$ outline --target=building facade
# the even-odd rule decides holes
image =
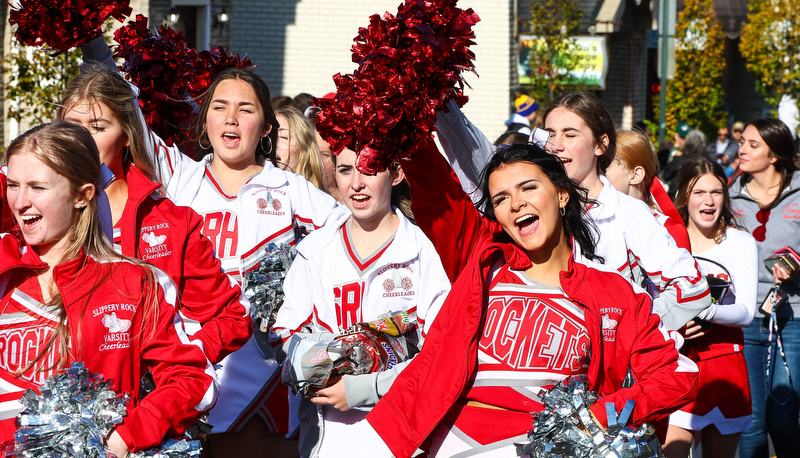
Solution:
[[[357,67],[351,60],[351,46],[359,28],[368,25],[371,14],[395,13],[401,0],[342,0],[335,2],[324,0],[131,0],[135,12],[147,15],[153,28],[169,21],[174,28],[183,31],[188,43],[199,49],[207,49],[210,44],[219,45],[241,55],[246,54],[257,67],[253,69],[268,83],[273,95],[295,96],[302,92],[322,96],[335,90],[332,75],[351,72]],[[606,87],[596,93],[606,102],[617,124],[625,128],[642,119],[658,117],[652,108],[653,89],[659,81],[656,73],[658,0],[579,0],[584,16],[580,34],[588,36],[605,36],[607,63]],[[526,34],[528,0],[459,0],[460,8],[473,8],[482,19],[475,27],[476,44],[473,48],[477,73],[464,75],[470,87],[465,90],[470,99],[464,110],[471,120],[492,140],[505,130],[504,122],[509,116],[513,99],[520,90],[517,75],[517,53],[520,35]],[[723,85],[729,95],[726,108],[736,120],[746,120],[763,114],[769,108],[755,89],[753,78],[744,70],[744,62],[738,51],[738,32],[746,13],[746,0],[718,0],[715,9],[727,35],[726,48],[728,67]],[[4,120],[3,145],[18,133],[13,124]],[[4,53],[8,50],[11,36],[7,20],[4,24]],[[7,6],[3,1],[3,15],[7,17]],[[682,10],[682,0],[676,6]]]

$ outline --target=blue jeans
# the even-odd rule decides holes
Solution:
[[[752,416],[753,426],[742,434],[739,446],[739,458],[769,458],[767,433],[772,440],[777,457],[797,457],[800,449],[800,318],[796,317],[778,319],[778,325],[791,377],[791,383],[783,363],[776,341],[776,335],[772,337],[769,381],[766,376],[769,332],[769,318],[761,318],[757,316],[749,328],[744,328],[744,353],[748,368],[753,408]]]

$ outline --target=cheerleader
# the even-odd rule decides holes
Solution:
[[[346,207],[340,207],[325,227],[309,235],[297,247],[299,253],[283,284],[286,298],[279,312],[274,328],[276,340],[290,359],[300,361],[304,354],[293,353],[297,339],[329,340],[356,323],[373,321],[387,314],[408,311],[418,324],[417,344],[421,344],[450,288],[450,284],[433,246],[424,234],[402,214],[395,187],[402,187],[403,173],[399,165],[370,177],[355,169],[356,153],[346,149],[337,156],[336,173],[339,191],[345,199]],[[339,457],[358,440],[367,424],[364,419],[372,406],[387,392],[396,376],[407,363],[401,363],[384,372],[359,375],[345,375],[301,402],[300,454],[305,457]]]
[[[200,146],[208,153],[199,163],[184,155],[178,148],[168,146],[142,123],[145,134],[145,145],[155,164],[155,169],[169,196],[176,204],[189,206],[203,218],[202,232],[210,241],[224,271],[238,281],[266,255],[269,243],[294,245],[297,236],[321,228],[338,204],[329,196],[298,175],[280,170],[276,165],[274,147],[277,143],[278,123],[272,108],[269,88],[261,78],[251,71],[230,68],[217,75],[200,101],[196,132]],[[220,363],[220,400],[207,419],[214,429],[206,444],[206,450],[213,456],[260,456],[267,447],[277,455],[296,453],[294,444],[284,442],[282,437],[297,426],[290,424],[288,390],[280,384],[279,365],[251,338],[247,343]],[[83,49],[86,56],[107,63],[114,61],[106,45],[95,40]]]
[[[643,133],[636,131],[617,130],[617,145],[615,157],[606,170],[605,174],[610,184],[614,189],[644,202],[650,209],[656,220],[666,228],[679,247],[690,250],[690,243],[686,228],[677,212],[672,201],[657,178],[658,172],[658,161],[648,137]]]
[[[686,343],[681,351],[696,361],[699,370],[697,399],[671,415],[664,451],[671,458],[688,457],[694,433],[700,431],[703,454],[715,457],[735,457],[741,433],[750,427],[752,408],[744,352],[744,340],[742,328],[750,325],[756,310],[757,272],[758,267],[756,242],[749,233],[737,229],[727,190],[727,178],[721,165],[704,158],[698,158],[684,163],[680,168],[676,203],[677,209],[685,220],[694,255],[697,259],[704,274],[729,282],[730,286],[712,306],[706,322],[690,320],[685,333]]]
[[[590,198],[596,201],[585,212],[596,224],[600,233],[597,243],[598,255],[604,259],[604,264],[647,289],[654,299],[652,304],[668,330],[677,330],[708,308],[711,303],[707,284],[688,251],[678,247],[665,228],[655,220],[647,207],[640,201],[618,192],[609,185],[604,173],[616,154],[616,131],[609,111],[596,96],[586,93],[571,93],[559,97],[545,108],[542,125],[551,134],[546,146],[547,151],[559,157],[570,177],[588,190]],[[452,102],[448,112],[437,115],[437,129],[443,146],[464,188],[476,199],[475,178],[492,153],[491,144],[464,116]]]
[[[571,178],[589,190],[589,196],[598,202],[587,209],[587,214],[599,227],[598,254],[605,259],[604,264],[616,270],[636,283],[648,289],[653,299],[653,306],[668,330],[677,330],[708,308],[711,302],[707,284],[689,252],[678,247],[665,228],[656,222],[646,204],[616,191],[609,185],[604,173],[614,157],[616,149],[616,131],[609,111],[597,97],[588,93],[571,93],[557,98],[546,107],[543,117],[543,126],[551,135],[548,150],[559,157]]]
[[[26,389],[39,387],[48,376],[64,371],[71,362],[84,361],[87,367],[113,381],[112,389],[131,396],[127,414],[106,439],[110,452],[119,457],[157,445],[167,436],[181,433],[216,401],[217,387],[213,369],[198,344],[190,344],[176,313],[178,290],[164,273],[139,260],[118,255],[102,233],[95,196],[100,186],[100,156],[90,133],[68,122],[35,127],[13,141],[6,152],[8,189],[8,202],[24,242],[6,233],[0,239],[0,247],[3,306],[1,319],[2,362],[0,369],[4,385],[0,426],[3,441],[14,438],[14,418],[21,407],[18,400]],[[156,388],[144,398],[140,398],[140,380],[146,371],[152,372]]]
[[[585,258],[596,258],[591,224],[581,216],[588,201],[585,192],[569,178],[559,160],[536,145],[513,145],[498,150],[483,172],[481,215],[455,180],[444,158],[431,143],[401,163],[411,186],[412,207],[420,227],[435,245],[453,287],[427,336],[425,346],[398,377],[392,387],[366,418],[395,456],[408,457],[430,436],[432,456],[509,456],[531,428],[530,412],[543,409],[537,394],[572,375],[586,374],[591,388],[601,395],[592,409],[598,423],[604,424],[606,403],[613,403],[618,413],[629,399],[635,401],[631,422],[635,424],[666,416],[693,397],[697,367],[678,353],[656,314],[652,313],[650,296],[629,281],[597,264],[578,262],[572,252],[579,247]],[[622,389],[629,368],[638,383]]]
[[[153,161],[146,147],[143,126],[133,90],[118,72],[96,62],[88,62],[81,66],[81,73],[70,82],[61,99],[57,118],[85,127],[92,135],[100,153],[100,160],[115,176],[105,190],[111,210],[114,247],[123,255],[142,259],[164,271],[178,286],[181,298],[179,309],[190,335],[200,343],[210,361],[215,364],[246,343],[252,333],[248,302],[237,283],[223,272],[210,242],[201,232],[203,221],[191,208],[176,205],[161,193],[162,189]]]

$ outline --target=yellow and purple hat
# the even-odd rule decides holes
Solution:
[[[521,116],[527,116],[534,112],[539,106],[537,102],[532,98],[526,95],[521,95],[516,99],[514,104],[515,108],[515,112]]]

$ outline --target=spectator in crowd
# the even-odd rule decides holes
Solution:
[[[534,99],[526,95],[521,95],[515,100],[514,105],[515,110],[510,119],[505,122],[508,132],[518,132],[527,135],[531,135],[531,130],[534,125],[536,117],[536,111],[539,105]]]

